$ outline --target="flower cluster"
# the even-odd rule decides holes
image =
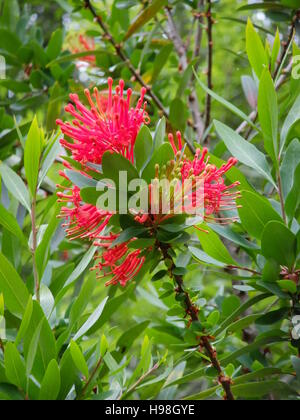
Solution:
[[[207,221],[212,221],[216,219],[216,215],[221,211],[231,210],[236,208],[236,201],[240,193],[237,191],[231,192],[234,188],[240,185],[240,183],[236,182],[230,185],[225,184],[224,176],[232,167],[236,165],[238,161],[234,158],[230,158],[227,163],[218,169],[215,165],[209,164],[208,148],[203,148],[203,150],[197,149],[193,160],[187,159],[185,155],[180,163],[181,175],[181,180],[184,181],[193,177],[201,181],[201,186],[204,195],[203,199],[204,207],[204,219]],[[182,144],[181,133],[177,131],[178,147],[176,147],[173,134],[169,134],[169,140],[176,156],[181,157],[183,148]],[[223,219],[226,224],[226,219],[218,218],[218,222],[221,223]]]
[[[145,96],[146,90],[142,89],[140,97],[135,107],[131,107],[132,90],[128,89],[126,97],[124,93],[124,83],[122,79],[113,94],[113,79],[108,79],[108,93],[103,95],[95,88],[92,96],[89,90],[84,91],[89,105],[89,109],[80,101],[79,96],[74,94],[70,95],[71,103],[64,109],[74,118],[72,122],[56,121],[66,138],[61,140],[61,144],[72,156],[74,162],[74,169],[69,162],[63,163],[67,169],[79,171],[83,176],[90,178],[93,172],[99,170],[104,152],[119,153],[134,164],[134,148],[138,133],[142,125],[150,123],[146,108]],[[109,226],[113,213],[98,208],[82,201],[79,187],[72,184],[66,172],[60,174],[69,182],[69,187],[59,185],[60,191],[58,195],[60,201],[66,204],[61,210],[60,216],[65,220],[65,226],[68,237],[72,240],[81,238],[92,240],[102,251],[95,257],[98,261],[94,269],[99,271],[99,278],[111,276],[106,285],[117,284],[124,286],[138,274],[145,262],[144,251],[130,249],[130,243],[134,238],[120,245],[117,241],[121,232],[111,232]],[[235,201],[238,193],[230,192],[238,183],[226,186],[223,176],[238,161],[231,159],[219,169],[216,166],[209,164],[208,149],[198,150],[193,159],[189,159],[184,155],[183,144],[180,133],[177,132],[178,148],[175,144],[173,135],[169,134],[169,140],[174,152],[174,159],[168,166],[168,177],[172,179],[175,173],[180,182],[197,177],[202,180],[204,195],[205,219],[211,221],[222,210],[226,210],[235,205]],[[135,216],[135,221],[142,225],[149,227],[152,223],[157,223],[171,217],[171,214],[163,214],[156,216],[149,214]],[[159,168],[156,175],[159,179]],[[79,163],[81,170],[77,169]]]
[[[133,157],[134,147],[137,135],[142,124],[149,124],[149,117],[145,110],[146,106],[144,100],[146,89],[142,89],[140,98],[135,109],[130,106],[132,94],[132,90],[128,88],[127,97],[124,97],[124,81],[120,81],[115,94],[113,94],[113,81],[110,77],[108,81],[108,96],[102,96],[96,87],[93,93],[94,101],[89,90],[85,90],[85,95],[90,105],[90,109],[83,105],[78,95],[74,94],[70,95],[70,98],[73,103],[68,105],[65,109],[74,119],[72,123],[65,123],[59,119],[57,122],[64,134],[72,139],[72,143],[62,139],[61,143],[64,147],[72,152],[73,159],[83,164],[88,163],[92,163],[101,164],[103,153],[110,151],[121,154],[133,162]]]
[[[88,37],[81,34],[78,38],[75,39],[75,42],[72,38],[70,41],[70,48],[72,53],[74,54],[83,53],[87,52],[88,53],[95,50],[95,42],[93,38]],[[93,55],[87,55],[80,58],[80,61],[89,65],[93,65],[93,67],[96,63],[96,57]],[[81,67],[80,63],[78,66]]]

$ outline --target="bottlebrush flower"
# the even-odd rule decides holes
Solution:
[[[134,164],[134,147],[139,130],[142,124],[148,124],[149,120],[144,101],[146,90],[142,89],[140,98],[135,108],[130,106],[132,92],[129,88],[124,98],[124,82],[121,80],[114,95],[112,90],[113,82],[110,78],[108,84],[109,88],[107,97],[100,95],[96,88],[92,99],[89,89],[84,92],[91,107],[84,106],[79,99],[78,95],[69,95],[74,104],[69,104],[65,110],[74,117],[73,123],[57,121],[63,132],[69,139],[62,139],[61,143],[67,150],[71,151],[73,159],[81,164],[80,174],[89,178],[93,171],[88,164],[101,164],[104,152],[120,153]],[[62,207],[60,217],[66,220],[64,225],[69,239],[89,239],[102,251],[94,258],[98,261],[93,269],[99,271],[98,278],[112,277],[106,284],[119,284],[124,286],[138,274],[144,265],[146,252],[152,250],[150,245],[147,250],[130,250],[130,243],[134,238],[124,243],[115,245],[115,241],[119,238],[121,232],[115,228],[110,233],[106,233],[113,214],[82,201],[79,187],[72,184],[66,173],[62,172],[62,176],[69,181],[70,187],[58,186],[61,190],[58,194],[59,200],[67,204]],[[205,221],[213,221],[217,216],[221,224],[228,221],[218,216],[219,212],[236,206],[235,201],[240,193],[230,191],[240,183],[237,182],[227,186],[223,177],[238,161],[232,158],[220,168],[209,164],[208,149],[197,150],[193,159],[188,159],[184,154],[181,134],[177,132],[178,148],[175,144],[173,135],[169,134],[169,140],[174,151],[174,159],[162,168],[157,165],[155,179],[167,178],[171,182],[175,181],[175,186],[196,178],[201,180],[201,194],[203,195],[204,217]],[[161,209],[158,214],[151,214],[151,204],[153,184],[149,188],[150,203],[148,214],[135,214],[135,221],[150,229],[156,228],[162,223],[174,216],[174,212],[166,213]],[[175,187],[174,200],[176,206],[176,198],[182,197]],[[186,193],[193,198],[194,191],[193,187]],[[74,170],[69,162],[65,162],[66,169]],[[188,207],[183,207],[187,214]]]
[[[95,42],[93,38],[88,37],[81,34],[78,38],[75,39],[75,43],[73,39],[71,39],[70,46],[71,51],[74,55],[75,54],[93,51],[95,50]],[[88,56],[81,57],[80,60],[81,62],[85,62],[89,64],[94,66],[96,63],[96,57],[93,55],[86,55]],[[78,67],[82,66],[79,63]]]
[[[107,151],[117,152],[121,154],[131,161],[134,159],[134,146],[138,132],[142,124],[148,124],[149,120],[144,99],[146,92],[145,87],[141,91],[141,95],[136,107],[132,108],[130,105],[132,94],[132,90],[128,89],[126,99],[124,96],[124,81],[121,80],[116,89],[116,93],[113,95],[113,81],[110,77],[108,81],[109,90],[107,99],[100,94],[97,88],[94,89],[94,101],[89,90],[85,90],[85,94],[90,105],[90,109],[83,105],[77,94],[71,94],[70,98],[74,105],[70,104],[64,109],[75,118],[72,123],[57,120],[57,124],[61,127],[62,132],[67,136],[72,139],[72,143],[65,139],[61,140],[61,145],[72,152],[73,159],[83,164],[92,163],[101,164],[103,154]]]
[[[187,180],[195,178],[200,181],[202,192],[199,193],[204,195],[203,199],[204,211],[204,220],[211,222],[216,219],[216,215],[221,211],[231,210],[236,208],[236,199],[240,196],[240,192],[231,192],[234,188],[240,185],[240,183],[236,182],[230,185],[225,184],[224,176],[231,168],[237,164],[238,160],[234,158],[230,158],[227,163],[218,169],[215,165],[209,164],[208,148],[203,148],[203,150],[197,149],[193,160],[188,159],[186,156],[182,156],[183,150],[182,140],[180,132],[177,132],[178,148],[176,147],[173,134],[169,134],[169,140],[175,155],[178,159],[182,183]],[[218,217],[219,223],[225,223],[234,221],[234,219],[225,219]]]
[[[132,162],[134,158],[134,147],[138,132],[142,124],[149,124],[149,119],[144,100],[146,89],[141,89],[141,95],[135,108],[131,107],[132,90],[128,89],[126,98],[124,95],[124,81],[120,81],[113,95],[113,81],[110,77],[108,81],[108,96],[100,95],[98,89],[94,89],[94,102],[89,91],[84,91],[90,105],[90,109],[83,105],[79,99],[78,95],[72,94],[70,98],[74,105],[70,104],[66,107],[66,112],[70,113],[75,119],[71,124],[57,119],[57,123],[61,128],[62,132],[72,140],[72,142],[62,139],[61,143],[64,148],[71,151],[73,159],[82,164],[82,174],[89,177],[89,169],[86,164],[91,163],[101,164],[103,154],[107,151],[120,153]],[[144,262],[144,257],[139,257],[139,250],[129,254],[127,245],[111,249],[107,249],[117,237],[102,235],[113,214],[91,205],[83,203],[80,196],[80,189],[76,186],[67,187],[57,185],[62,191],[57,194],[60,202],[65,202],[66,206],[62,207],[60,217],[65,219],[64,227],[68,236],[71,240],[80,239],[99,240],[94,244],[103,248],[101,259],[105,263],[98,263],[96,269],[103,271],[110,261],[110,273],[105,275],[113,275],[112,280],[107,284],[115,284],[119,283],[124,286],[129,281],[140,271]],[[67,169],[73,169],[69,163],[63,162]],[[65,172],[60,172],[64,178],[70,181]]]
[[[106,286],[119,284],[124,287],[130,281],[139,273],[143,266],[145,261],[145,257],[141,255],[141,250],[137,250],[130,252],[128,246],[131,241],[118,245],[112,247],[113,243],[119,236],[118,234],[114,235],[112,234],[109,236],[100,238],[101,242],[95,244],[103,249],[102,254],[95,258],[101,261],[93,268],[103,274],[99,274],[97,278],[104,278],[108,276],[112,276],[112,279],[107,282]]]

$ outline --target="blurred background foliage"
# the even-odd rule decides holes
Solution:
[[[0,53],[6,60],[6,78],[0,81],[0,160],[25,180],[23,148],[34,114],[44,131],[45,144],[54,146],[38,195],[36,216],[40,234],[42,295],[47,303],[57,300],[55,317],[48,320],[57,340],[58,361],[64,353],[70,340],[108,294],[110,301],[94,325],[89,325],[80,349],[73,345],[73,362],[68,353],[60,364],[61,385],[59,398],[91,397],[91,389],[98,383],[97,399],[122,397],[178,399],[215,385],[215,371],[205,368],[202,353],[181,351],[194,342],[170,310],[175,302],[167,284],[149,281],[149,276],[124,290],[115,286],[106,290],[102,281],[96,281],[94,272],[88,271],[93,256],[87,245],[66,240],[59,218],[59,206],[56,202],[55,185],[60,182],[59,171],[62,167],[55,120],[63,115],[70,91],[83,98],[83,89],[96,86],[101,90],[106,90],[108,75],[117,80],[121,78],[138,93],[141,86],[101,29],[82,0],[60,0],[44,2],[36,0],[0,0]],[[228,157],[225,145],[215,133],[211,123],[214,118],[236,129],[242,120],[217,100],[213,100],[210,120],[202,139],[193,128],[195,122],[189,106],[190,94],[196,92],[201,120],[206,120],[207,94],[193,76],[193,65],[201,81],[207,86],[207,73],[211,70],[214,91],[248,115],[256,108],[258,81],[249,65],[246,50],[245,28],[249,16],[261,37],[272,45],[277,27],[283,43],[288,41],[292,19],[299,2],[291,0],[256,2],[225,0],[212,2],[213,46],[213,66],[208,66],[207,18],[201,15],[208,7],[198,8],[198,0],[185,0],[164,2],[168,7],[184,44],[189,67],[184,71],[170,35],[165,9],[160,7],[156,14],[136,25],[137,17],[152,3],[146,0],[92,1],[92,5],[115,41],[129,59],[136,72],[163,106],[159,108],[148,93],[148,109],[154,130],[157,120],[165,113],[168,117],[168,131],[180,129],[189,143],[207,144],[216,158]],[[260,378],[259,372],[277,374],[290,385],[289,391],[274,378],[246,389],[236,380],[236,394],[244,398],[297,396],[299,384],[288,375],[292,372],[291,356],[299,376],[298,350],[282,339],[269,339],[282,326],[276,323],[271,333],[266,324],[254,324],[256,317],[248,311],[245,324],[236,325],[218,344],[228,376],[252,373],[252,378]],[[240,283],[244,277],[229,269],[210,265],[190,264],[186,280],[205,316],[213,314],[209,321],[214,325],[222,325],[247,299],[257,295],[257,290]],[[34,294],[34,282],[31,253],[14,230],[2,220],[1,237],[1,252],[25,282],[30,293]],[[1,206],[16,218],[27,241],[32,236],[30,216],[2,181],[1,188]],[[284,118],[299,92],[299,82],[288,78],[279,91],[280,116]],[[18,389],[23,388],[4,372],[3,357],[0,351],[0,398],[25,397]],[[92,372],[100,353],[105,354],[108,347],[109,352],[100,372],[101,381],[96,374],[86,386],[81,378],[89,373],[78,352],[83,352]],[[7,340],[13,342],[20,327],[20,318],[6,310]],[[271,187],[256,173],[244,167],[242,171],[258,191],[270,193]],[[255,304],[255,313],[262,313],[277,303],[273,293]],[[211,232],[212,243],[203,249],[211,257],[215,257],[220,240],[218,235]],[[202,28],[202,44],[198,55],[194,57],[196,25]],[[248,253],[238,253],[239,265],[248,265],[253,244]],[[221,244],[221,264],[231,264],[232,258]],[[294,51],[300,48],[300,26],[297,20]],[[262,137],[253,136],[246,127],[246,133],[260,149]],[[222,395],[217,385],[213,392],[201,394],[201,398]],[[38,394],[35,384],[30,379],[29,393],[34,399]],[[226,237],[223,241],[233,256],[237,249]],[[286,317],[281,335],[288,335],[290,320]],[[183,265],[189,264],[191,256],[183,253],[179,257]],[[295,124],[292,138],[299,138],[300,125]],[[152,381],[135,384],[146,373]],[[78,39],[81,34],[91,49],[86,56],[86,45]],[[55,377],[55,366],[50,366],[49,375]],[[242,349],[235,359],[229,356],[238,349]],[[239,224],[235,230],[237,234],[245,231]],[[277,298],[284,293],[277,289]],[[7,381],[17,386],[6,386]],[[96,58],[87,61],[87,55]]]

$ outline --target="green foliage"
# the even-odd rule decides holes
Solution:
[[[289,63],[293,55],[299,55],[299,37],[288,38],[299,1],[287,0],[236,5],[233,1],[212,3],[213,28],[212,67],[213,89],[206,77],[209,42],[203,30],[200,52],[196,48],[197,30],[207,26],[207,4],[200,11],[196,1],[121,1],[91,2],[104,23],[101,28],[81,0],[51,2],[2,0],[0,4],[0,54],[6,60],[6,78],[0,83],[0,400],[31,400],[222,399],[224,395],[219,373],[212,366],[212,352],[205,351],[203,337],[215,349],[222,372],[232,381],[231,389],[235,399],[299,399],[300,379],[298,317],[300,313],[300,97],[299,80],[293,79]],[[63,169],[70,181],[80,189],[82,203],[95,205],[101,194],[96,183],[106,178],[114,180],[119,191],[119,171],[127,171],[128,181],[141,177],[148,182],[175,158],[166,134],[182,130],[185,155],[191,157],[195,149],[210,146],[210,163],[221,167],[230,154],[240,162],[227,173],[226,183],[241,182],[237,206],[222,213],[218,224],[178,215],[152,228],[139,224],[132,215],[114,216],[106,228],[106,234],[122,231],[112,246],[122,245],[133,239],[128,246],[131,251],[140,250],[145,263],[139,273],[126,288],[116,285],[105,287],[105,280],[89,269],[100,262],[101,244],[67,239],[59,214],[65,203],[57,202],[55,185],[60,183],[69,195],[68,182],[59,175]],[[61,133],[56,127],[56,118],[67,118],[63,110],[72,91],[87,105],[83,90],[94,85],[106,95],[103,80],[108,77],[123,78],[136,96],[142,82],[148,89],[146,96],[150,121],[139,130],[130,161],[120,154],[105,152],[101,164],[84,168],[66,151],[64,158],[74,169],[64,168],[61,157]],[[82,51],[77,36],[78,25],[82,34],[96,41],[89,51]],[[166,15],[170,13],[182,44],[178,46]],[[197,109],[201,123],[205,116],[209,120],[205,128],[197,126]],[[196,308],[196,318],[187,309],[187,303]],[[85,59],[88,55],[96,57],[93,64]],[[198,12],[203,20],[198,28]],[[103,37],[103,26],[109,32]]]

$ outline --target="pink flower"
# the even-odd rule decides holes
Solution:
[[[209,164],[208,148],[203,148],[203,150],[197,149],[193,160],[188,159],[186,156],[182,156],[183,147],[182,142],[181,133],[177,131],[178,148],[176,147],[173,134],[169,134],[169,140],[176,156],[180,161],[182,182],[188,179],[195,177],[201,181],[201,186],[204,196],[204,219],[209,222],[215,220],[215,216],[221,211],[231,210],[236,208],[236,199],[239,197],[240,193],[230,191],[241,184],[237,182],[230,185],[225,184],[224,176],[233,166],[237,164],[238,160],[234,158],[230,158],[227,163],[218,169],[215,165]],[[225,219],[218,217],[220,223],[225,222],[225,223],[234,221],[234,219]]]
[[[79,99],[78,95],[69,95],[74,104],[69,104],[65,110],[75,118],[72,123],[57,121],[63,133],[70,138],[72,142],[62,138],[61,143],[64,148],[71,151],[73,159],[82,164],[81,174],[89,177],[89,169],[85,164],[90,163],[101,164],[103,154],[107,151],[120,153],[132,162],[134,158],[134,147],[137,135],[142,124],[148,124],[149,120],[144,99],[146,89],[142,88],[141,95],[135,108],[130,107],[132,89],[128,89],[126,99],[124,95],[124,83],[121,79],[114,95],[112,90],[113,80],[109,78],[108,82],[109,88],[108,97],[99,94],[98,89],[94,90],[94,102],[89,91],[84,91],[90,105],[90,109],[84,106]],[[112,243],[119,235],[102,236],[113,214],[106,212],[92,205],[83,203],[80,194],[80,189],[73,185],[69,187],[58,185],[61,191],[57,193],[60,202],[65,202],[66,206],[62,207],[60,217],[65,219],[64,227],[68,236],[71,240],[82,239],[96,240],[95,245],[101,247],[103,252],[95,269],[108,272],[105,276],[112,275],[112,279],[106,285],[120,283],[123,287],[129,281],[136,276],[144,264],[145,258],[140,256],[140,251],[129,252],[126,244],[109,249]],[[70,181],[65,173],[61,171],[61,176]],[[71,165],[65,161],[66,168],[72,169]]]
[[[144,100],[146,89],[142,88],[140,98],[135,108],[130,107],[132,94],[132,90],[128,89],[126,99],[124,96],[124,81],[120,81],[115,94],[112,91],[113,81],[110,77],[108,81],[109,88],[107,100],[102,97],[96,87],[94,90],[93,99],[89,90],[85,90],[85,94],[90,105],[90,109],[83,105],[77,94],[71,94],[70,98],[74,105],[70,104],[64,109],[74,117],[73,123],[57,120],[57,124],[60,125],[62,132],[73,141],[71,142],[65,139],[61,140],[61,143],[64,147],[72,152],[73,159],[83,164],[87,162],[101,164],[103,154],[107,151],[120,153],[131,161],[133,161],[134,146],[138,132],[142,124],[149,124],[149,119]]]
[[[73,37],[69,40],[70,44],[70,49],[73,54],[83,53],[86,52],[88,53],[95,50],[95,42],[93,38],[88,37],[81,34],[79,37]],[[84,62],[85,62],[93,66],[96,64],[96,57],[93,55],[88,55],[86,56],[80,57],[79,61]],[[77,67],[81,67],[82,63],[77,65]]]
[[[95,257],[101,261],[94,267],[94,270],[98,270],[103,275],[98,275],[98,278],[104,278],[108,276],[112,276],[112,279],[107,282],[106,286],[119,284],[124,287],[139,273],[143,266],[145,261],[145,257],[141,256],[141,251],[137,250],[130,252],[128,246],[130,241],[119,245],[113,246],[113,242],[120,236],[118,234],[114,235],[112,234],[108,236],[100,238],[101,242],[94,244],[104,249],[103,250],[102,255]]]
[[[103,155],[107,151],[121,154],[134,164],[134,147],[138,133],[142,124],[149,124],[149,119],[144,101],[146,90],[142,89],[140,98],[135,108],[130,106],[132,92],[129,88],[124,98],[124,82],[121,80],[114,95],[112,89],[113,81],[109,78],[108,83],[109,88],[107,96],[100,95],[96,88],[92,99],[89,89],[84,92],[90,105],[88,109],[79,99],[78,95],[70,95],[73,104],[69,104],[65,110],[74,117],[73,123],[57,121],[63,132],[69,139],[61,139],[61,144],[72,153],[73,159],[81,164],[81,170],[74,169],[69,162],[64,162],[65,168],[77,171],[83,176],[91,178],[93,170],[88,164],[101,164]],[[124,286],[139,273],[145,262],[145,252],[130,249],[130,244],[135,238],[125,243],[114,245],[115,241],[119,238],[120,232],[114,230],[107,233],[111,228],[110,223],[113,213],[102,210],[94,206],[83,202],[80,193],[80,188],[72,184],[66,173],[61,172],[62,176],[70,182],[68,187],[58,185],[61,191],[57,194],[60,202],[64,202],[65,206],[61,210],[60,218],[66,219],[64,225],[68,236],[71,240],[80,239],[87,239],[93,241],[95,246],[99,247],[101,251],[96,257],[97,263],[93,270],[99,271],[98,278],[112,277],[105,285],[118,284]],[[204,148],[201,152],[199,148],[192,160],[184,156],[183,143],[179,131],[177,137],[178,146],[176,146],[173,135],[169,134],[169,140],[174,151],[174,159],[163,168],[156,167],[156,178],[167,177],[169,181],[178,180],[178,186],[188,180],[200,179],[204,206],[204,217],[206,221],[214,221],[217,215],[220,223],[225,223],[234,219],[224,219],[218,216],[219,212],[236,208],[235,202],[240,192],[232,192],[233,188],[237,186],[238,182],[229,185],[225,184],[224,176],[238,161],[232,158],[219,169],[215,165],[209,164],[208,150]],[[165,214],[161,209],[158,214],[136,214],[135,221],[150,229],[155,228],[168,219],[173,217],[173,212]],[[174,200],[178,198],[181,203],[182,194],[175,190]],[[194,186],[186,192],[193,198]],[[150,206],[152,197],[151,193],[153,185],[149,185]],[[145,251],[151,251],[151,246]]]

